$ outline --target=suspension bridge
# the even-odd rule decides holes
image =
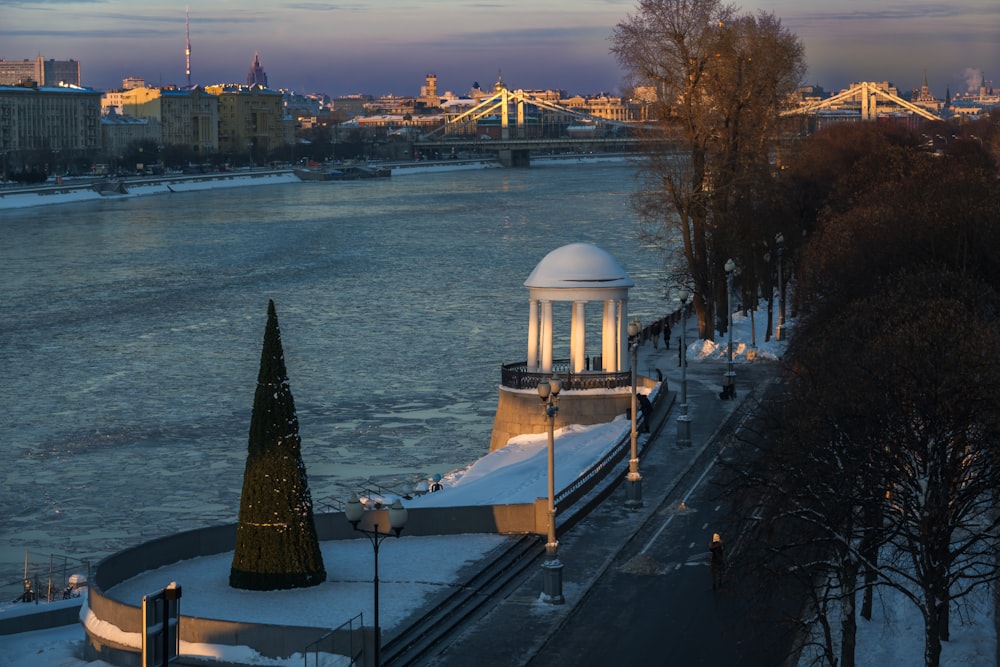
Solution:
[[[475,106],[452,117],[443,125],[414,142],[414,150],[423,154],[447,153],[462,150],[496,153],[500,162],[506,166],[529,166],[531,151],[572,152],[633,152],[640,144],[634,134],[641,124],[622,119],[611,119],[552,102],[522,90],[512,91],[498,83],[492,95],[484,98]]]
[[[424,135],[413,144],[414,151],[426,156],[454,154],[458,151],[495,153],[504,166],[529,166],[531,152],[567,153],[572,152],[635,152],[650,141],[648,136],[640,140],[638,135],[650,124],[631,119],[632,111],[626,106],[615,107],[617,119],[597,115],[520,90],[511,91],[498,82],[492,95],[484,98],[473,107],[447,119],[443,125]],[[940,120],[939,116],[926,108],[903,99],[885,89],[884,84],[863,82],[824,100],[799,104],[783,112],[783,116],[804,116],[827,110],[856,113],[860,120],[872,121],[885,112],[908,112],[928,120]]]
[[[927,108],[903,99],[887,90],[883,84],[872,82],[854,83],[850,88],[823,100],[800,105],[783,113],[783,116],[806,115],[825,110],[858,112],[861,120],[870,121],[876,120],[881,112],[894,112],[904,110],[928,120],[942,120],[939,116]]]

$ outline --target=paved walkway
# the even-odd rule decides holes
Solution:
[[[553,605],[541,602],[542,575],[539,567],[511,594],[492,605],[489,611],[468,624],[446,643],[439,646],[419,664],[437,667],[476,665],[480,667],[525,665],[566,620],[573,609],[641,526],[663,505],[679,502],[684,490],[680,481],[731,418],[737,419],[754,404],[753,398],[776,376],[777,363],[762,361],[735,365],[736,400],[721,400],[719,396],[727,366],[725,361],[689,361],[687,375],[687,388],[692,444],[686,448],[677,446],[677,422],[681,377],[676,346],[655,348],[648,342],[639,351],[639,371],[654,377],[659,368],[666,378],[673,400],[660,430],[650,435],[640,465],[644,506],[638,510],[625,510],[625,485],[621,485],[594,511],[572,529],[560,536],[559,557],[563,565],[563,590],[565,605]],[[696,335],[694,323],[689,319],[687,331],[689,338]]]

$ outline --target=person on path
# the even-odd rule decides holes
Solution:
[[[670,344],[671,328],[669,324],[669,320],[664,319],[663,324],[663,335],[666,349],[670,350]]]
[[[661,330],[661,324],[659,320],[652,322],[651,329],[651,334],[654,346],[654,350],[658,349],[658,343]]]
[[[712,589],[714,591],[718,590],[721,586],[725,567],[725,548],[721,537],[718,533],[714,533],[709,548],[711,555]]]

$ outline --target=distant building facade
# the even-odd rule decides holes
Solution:
[[[197,87],[189,89],[141,87],[106,93],[103,100],[104,109],[114,108],[117,113],[131,117],[154,119],[160,124],[162,135],[158,142],[164,145],[182,146],[200,154],[217,152],[219,148],[219,99]]]
[[[30,85],[12,86],[0,85],[0,150],[3,154],[4,164],[14,170],[28,166],[53,163],[67,163],[74,158],[101,149],[100,120],[101,92],[75,86],[54,87]]]
[[[118,159],[129,151],[131,146],[138,143],[154,143],[158,145],[162,144],[162,125],[158,119],[120,115],[112,110],[101,118],[101,134],[104,153],[108,158],[113,160]]]
[[[81,85],[80,64],[77,60],[58,61],[53,59],[45,60],[41,55],[33,60],[12,61],[0,60],[0,85],[17,85],[23,82],[31,81],[40,86],[56,87],[61,83],[77,86]]]
[[[206,86],[206,92],[217,97],[219,113],[219,151],[238,154],[250,151],[260,159],[277,148],[294,142],[294,120],[285,114],[283,93],[256,86],[223,85]]]
[[[247,86],[260,86],[266,88],[268,87],[268,82],[267,75],[263,68],[259,58],[259,53],[255,51],[254,60],[245,82]]]
[[[632,107],[624,102],[621,97],[611,97],[602,95],[584,97],[578,96],[561,100],[558,103],[571,109],[592,116],[609,120],[623,122],[635,120]]]
[[[337,97],[332,99],[327,106],[329,111],[339,119],[343,121],[366,114],[373,100],[372,96],[366,95],[356,94]]]

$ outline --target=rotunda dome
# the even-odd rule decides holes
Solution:
[[[528,288],[562,288],[573,289],[591,287],[633,287],[634,283],[625,271],[611,255],[597,246],[587,243],[572,243],[549,252],[536,266],[523,285]]]

